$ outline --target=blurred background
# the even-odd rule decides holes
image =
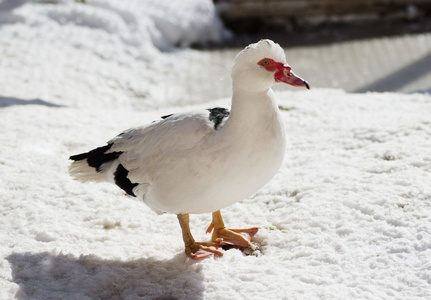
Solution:
[[[0,94],[26,98],[69,98],[65,103],[93,97],[112,99],[112,103],[129,103],[130,99],[153,106],[164,104],[193,104],[231,96],[230,71],[236,54],[245,46],[264,38],[271,38],[285,49],[288,62],[296,73],[307,80],[313,88],[335,88],[355,93],[370,92],[430,93],[431,87],[431,0],[186,0],[131,0],[127,1],[101,0],[0,0],[0,48],[2,56],[0,63],[0,80],[11,83],[0,86]],[[47,74],[43,79],[38,74],[42,70]],[[27,71],[20,72],[24,65]],[[26,82],[36,83],[29,86]]]
[[[285,48],[288,61],[296,71],[309,80],[314,87],[340,88],[349,92],[385,91],[400,92],[425,92],[431,88],[431,46],[430,42],[431,22],[431,0],[371,0],[367,1],[359,0],[214,0],[219,15],[227,28],[234,34],[227,45],[240,48],[262,38],[270,38],[278,42]]]
[[[419,92],[423,93],[431,91],[431,0],[371,0],[367,1],[359,0],[213,0],[217,13],[230,34],[217,44],[195,44],[195,48],[206,49],[212,56],[196,63],[219,76],[211,80],[211,86],[206,89],[212,93],[214,97],[227,97],[230,92],[229,82],[225,80],[229,75],[231,65],[227,63],[245,46],[264,38],[269,38],[279,43],[286,51],[287,60],[295,72],[309,81],[312,87],[329,88],[336,88],[355,93],[372,92],[399,92],[406,93]],[[183,81],[191,89],[196,88],[189,82],[198,83],[202,77]]]

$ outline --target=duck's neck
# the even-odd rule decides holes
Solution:
[[[273,126],[274,122],[278,122],[278,108],[274,98],[274,94],[272,90],[268,89],[262,92],[256,93],[257,92],[250,93],[246,91],[233,89],[233,93],[231,111],[230,115],[225,125],[226,129],[241,133],[245,133],[249,131],[254,131],[258,128],[266,128],[269,126]]]

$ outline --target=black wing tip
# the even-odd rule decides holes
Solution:
[[[105,153],[112,147],[113,143],[111,143],[106,145],[92,150],[88,152],[70,156],[69,160],[70,159],[74,161],[79,161],[86,160],[89,166],[95,168],[100,173],[100,167],[104,164],[114,160],[118,158],[123,152],[115,152]]]
[[[75,155],[70,156],[69,159],[76,161],[87,159],[95,156],[102,155],[111,148],[113,144],[112,143],[101,147],[96,148],[88,152],[83,153]]]
[[[82,160],[87,158],[86,154],[88,153],[83,153],[81,154],[73,155],[69,157],[69,160],[78,161]]]
[[[114,180],[116,185],[122,189],[129,195],[136,197],[132,189],[138,185],[138,183],[132,183],[128,177],[127,178],[129,171],[121,164],[119,164],[114,174]]]

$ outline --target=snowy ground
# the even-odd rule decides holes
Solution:
[[[136,3],[132,7],[113,1],[88,1],[86,5],[62,0],[60,4],[42,4],[38,1],[4,1],[0,2],[0,154],[0,299],[348,299],[430,299],[431,294],[431,97],[429,93],[404,94],[388,93],[349,94],[341,90],[318,88],[307,91],[292,89],[277,90],[288,137],[286,159],[280,172],[269,184],[254,196],[223,211],[226,223],[232,227],[260,226],[260,230],[253,240],[261,249],[249,256],[237,250],[228,250],[222,258],[195,263],[186,258],[176,216],[156,215],[142,203],[124,195],[122,191],[110,184],[83,184],[72,180],[67,172],[69,156],[101,145],[124,129],[149,122],[163,114],[216,105],[229,105],[229,99],[214,99],[215,91],[203,100],[187,93],[182,84],[189,73],[198,72],[201,60],[219,61],[215,54],[186,50],[172,50],[174,44],[187,45],[210,35],[215,41],[224,34],[213,13],[210,1],[189,1],[187,17],[179,17],[185,10],[171,8],[169,21],[159,16],[168,8],[163,1],[153,1],[152,10]],[[191,221],[192,230],[198,240],[210,239],[203,233],[210,221],[210,215],[192,215]],[[229,82],[222,71],[220,81],[192,88],[187,92],[204,94],[203,90]],[[313,74],[291,58],[290,62],[298,73],[313,83]],[[420,37],[406,37],[405,42],[419,39],[428,43],[429,34]],[[209,72],[216,72],[226,67],[215,65]],[[304,59],[298,51],[297,60]]]

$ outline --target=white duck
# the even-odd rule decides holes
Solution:
[[[199,260],[212,255],[222,256],[221,245],[228,244],[240,247],[252,247],[250,240],[259,228],[241,229],[226,229],[219,210],[253,195],[276,174],[282,162],[285,150],[285,135],[281,119],[271,86],[277,83],[286,83],[293,86],[310,88],[308,83],[294,74],[287,63],[283,49],[271,40],[262,40],[247,47],[236,56],[232,72],[233,92],[231,111],[221,108],[214,108],[202,111],[164,116],[161,120],[142,127],[127,130],[108,142],[106,146],[100,147],[89,152],[69,157],[74,161],[70,167],[70,173],[77,179],[84,181],[112,181],[130,195],[144,201],[150,208],[159,213],[170,213],[177,214],[182,230],[186,254],[193,259]],[[214,230],[211,243],[198,243],[193,239],[189,226],[189,213],[207,213],[212,212],[212,222],[207,232]]]

